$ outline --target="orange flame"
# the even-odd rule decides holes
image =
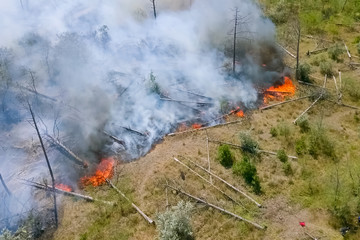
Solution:
[[[61,183],[60,184],[56,184],[55,186],[56,188],[64,191],[71,192],[72,190],[73,189],[69,186]]]
[[[236,113],[237,116],[242,118],[243,117],[245,116],[243,111],[241,110]]]
[[[203,126],[200,124],[198,124],[196,123],[192,125],[192,128],[195,129],[199,129]]]
[[[95,174],[91,177],[84,176],[86,177],[81,178],[81,181],[82,185],[86,186],[89,185],[98,186],[104,184],[106,181],[106,179],[111,178],[113,174],[113,169],[115,161],[114,159],[110,157],[111,158],[106,158],[102,159],[99,165],[97,166]]]
[[[286,77],[284,77],[284,84],[277,87],[275,87],[273,86],[267,89],[264,94],[264,102],[266,103],[270,100],[276,99],[277,100],[283,101],[285,96],[292,96],[295,94],[295,90],[296,90],[295,86],[292,82],[290,78]]]

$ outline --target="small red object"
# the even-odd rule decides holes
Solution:
[[[303,227],[305,227],[305,222],[299,222],[299,224]]]

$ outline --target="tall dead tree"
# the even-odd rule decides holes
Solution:
[[[235,11],[234,18],[234,24],[233,41],[233,59],[232,68],[234,74],[235,72],[235,66],[236,50],[236,45],[237,33],[238,21],[238,17],[239,11],[237,7],[236,7],[234,11]]]
[[[299,64],[299,52],[300,48],[301,32],[301,26],[300,22],[298,18],[296,18],[293,27],[297,38],[296,57],[296,79],[298,80],[300,79]]]
[[[156,7],[155,0],[150,0],[152,4],[153,12],[155,20],[157,17]]]
[[[32,110],[30,103],[28,101],[28,106],[31,114],[34,125],[39,139],[46,161],[50,174],[52,182],[53,195],[54,207],[54,213],[56,229],[58,227],[58,223],[57,206],[56,202],[55,185],[55,181],[52,169],[46,152],[41,135],[40,134],[36,121],[35,116]]]

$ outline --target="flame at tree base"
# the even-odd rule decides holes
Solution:
[[[276,100],[283,101],[286,96],[293,96],[295,93],[295,89],[296,91],[295,85],[294,85],[289,77],[284,77],[284,84],[280,85],[281,86],[275,87],[273,86],[267,89],[264,93],[264,103],[268,103],[270,99],[271,100]]]
[[[72,188],[70,186],[60,183],[61,184],[57,184],[54,186],[58,189],[69,192],[72,192]]]
[[[105,158],[101,160],[100,164],[97,166],[96,171],[94,175],[90,177],[86,176],[80,179],[82,185],[85,186],[91,185],[95,186],[99,186],[105,183],[107,179],[112,177],[115,160],[111,157],[107,158]]]

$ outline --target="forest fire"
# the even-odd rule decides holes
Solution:
[[[60,184],[56,184],[55,186],[56,188],[67,192],[71,192],[72,190],[73,189],[69,186],[61,183]]]
[[[107,179],[112,177],[115,160],[111,157],[107,158],[105,158],[101,160],[100,164],[97,166],[95,174],[93,176],[89,177],[86,176],[80,179],[82,185],[84,186],[91,185],[95,186],[99,186],[105,183]]]
[[[284,97],[289,96],[293,96],[295,93],[295,85],[294,85],[289,77],[284,77],[284,84],[277,87],[271,86],[273,87],[268,88],[264,93],[264,103],[268,103],[270,99],[271,100],[277,100],[281,101],[284,100]]]
[[[200,124],[199,124],[196,123],[192,125],[192,129],[199,129],[203,126]]]

